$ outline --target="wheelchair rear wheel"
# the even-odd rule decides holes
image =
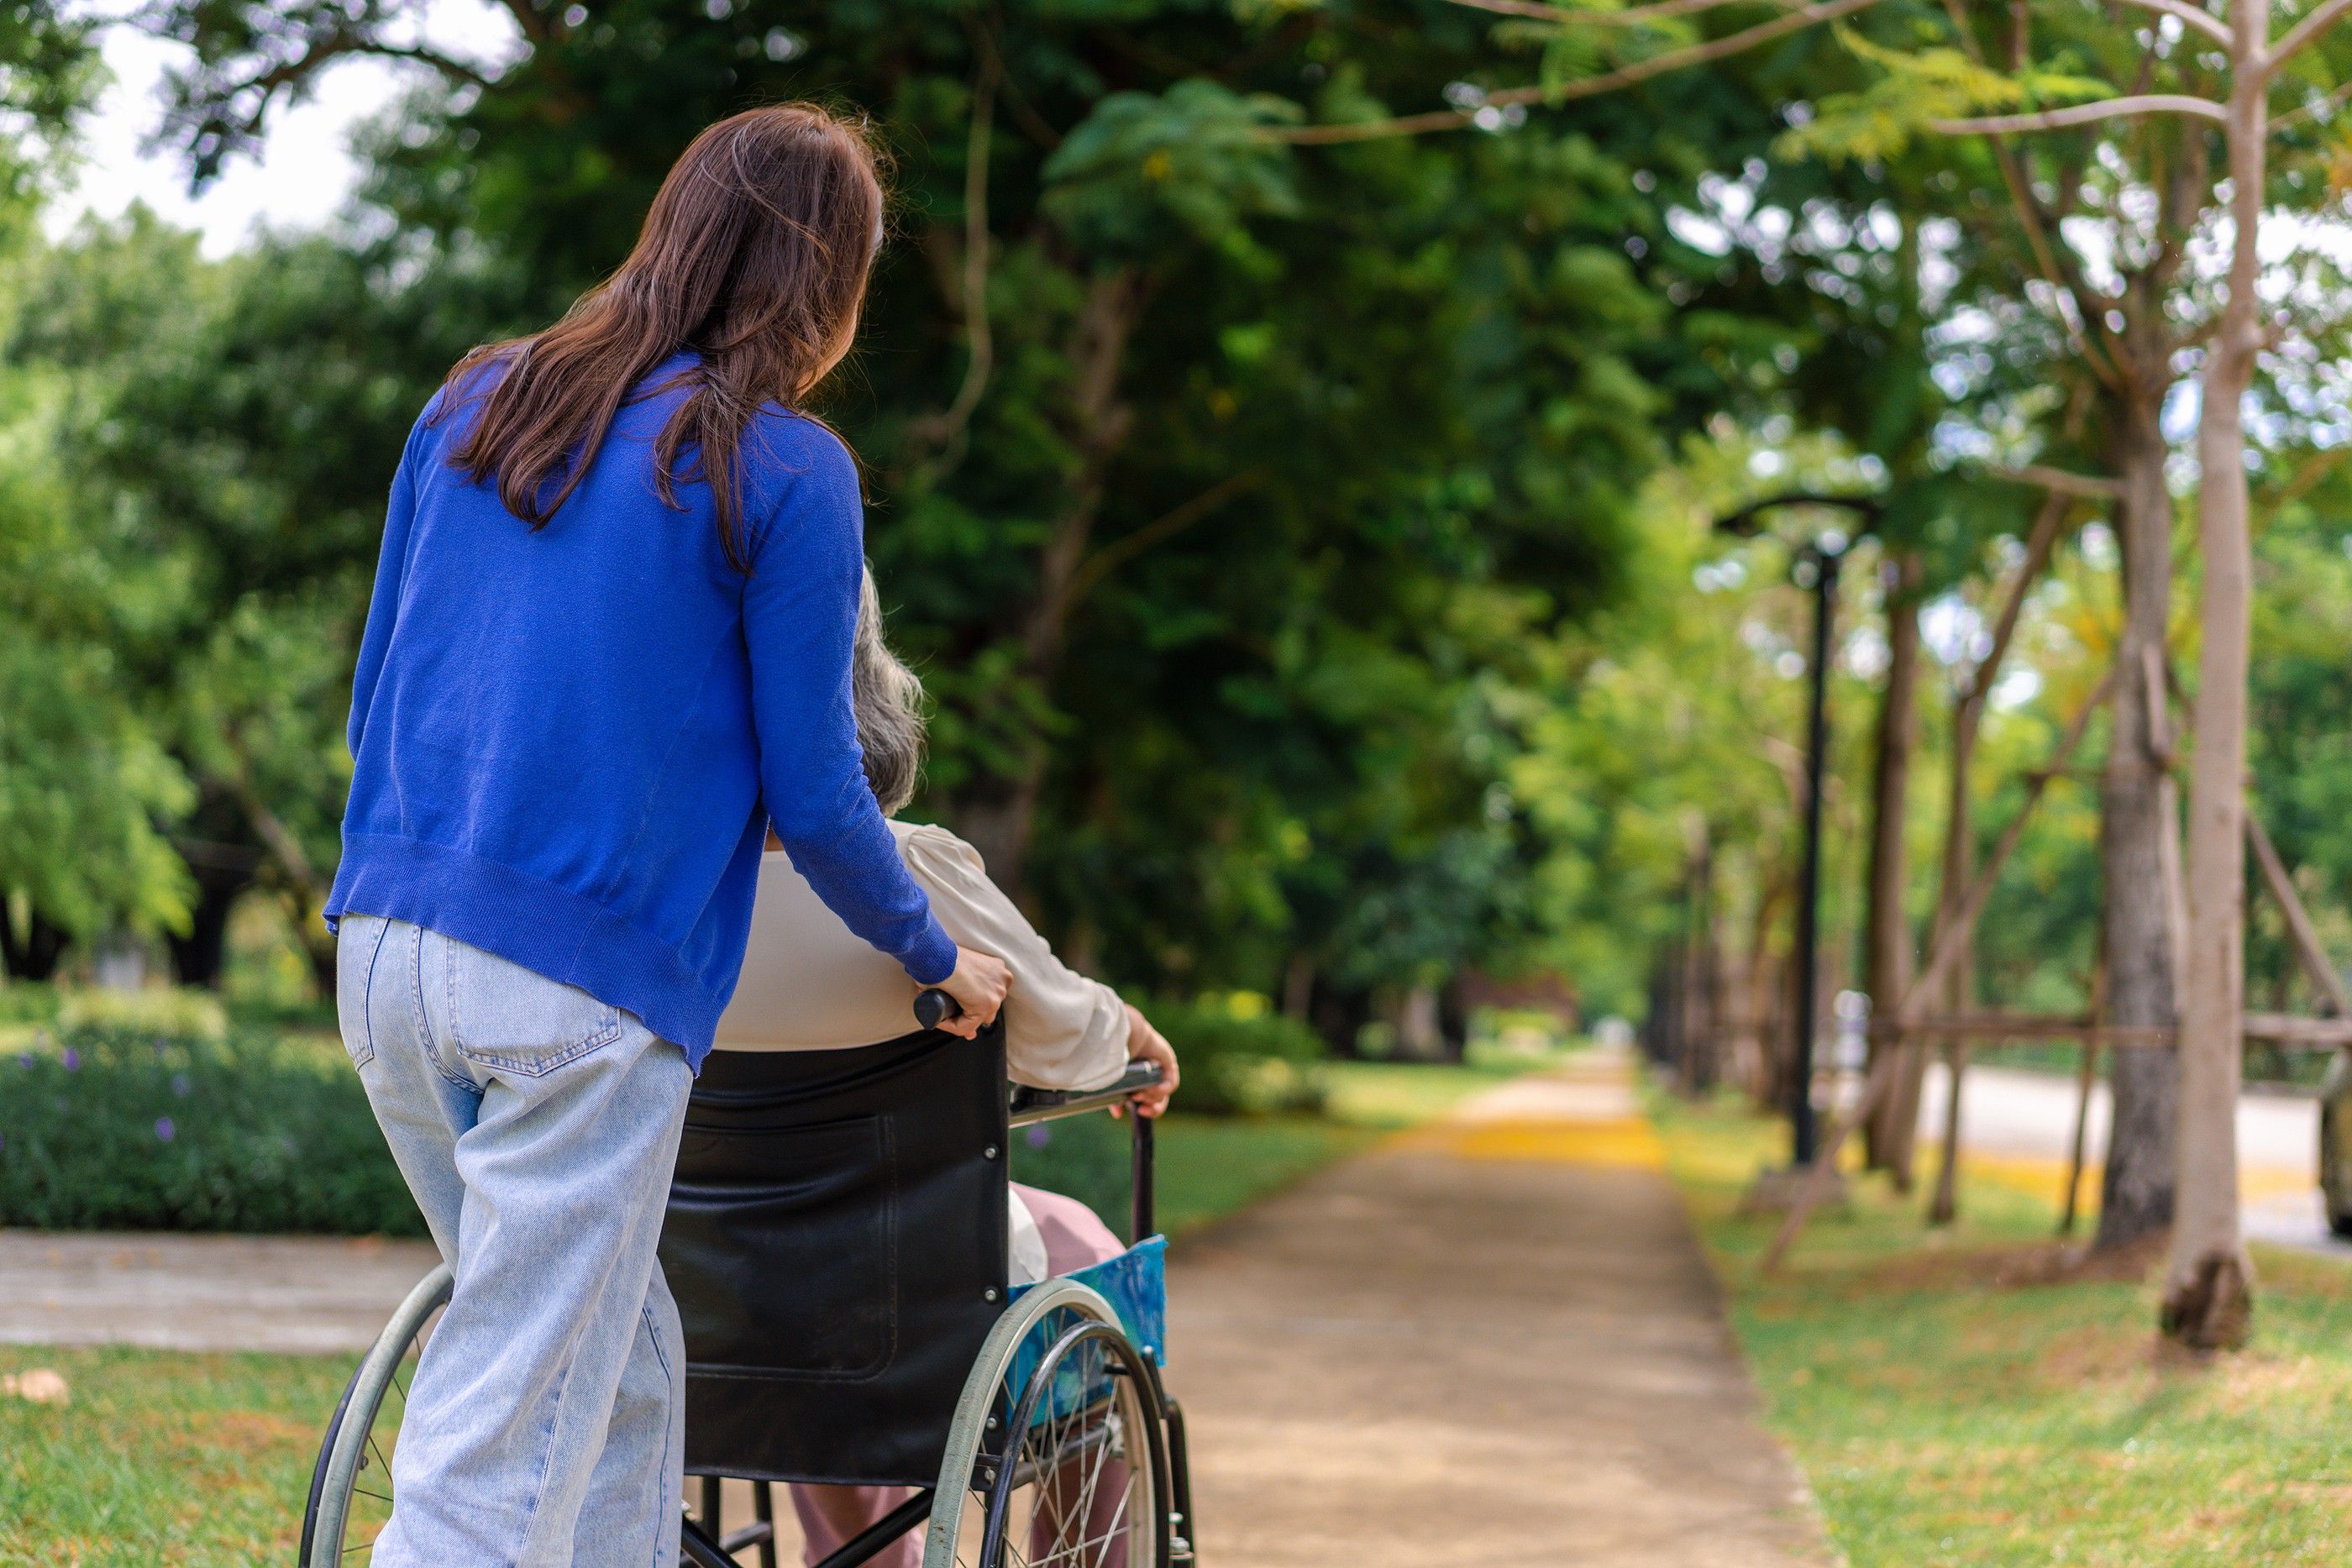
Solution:
[[[340,1568],[368,1561],[374,1541],[390,1519],[393,1493],[390,1458],[404,1416],[413,1362],[433,1321],[450,1298],[453,1279],[446,1264],[434,1270],[410,1292],[354,1374],[330,1424],[316,1461],[304,1517],[299,1560],[302,1568]]]
[[[926,1537],[924,1568],[1164,1568],[1193,1561],[1172,1505],[1166,1406],[1150,1354],[1129,1340],[1105,1299],[1076,1281],[1055,1280],[1028,1291],[996,1326],[969,1377],[953,1424]]]

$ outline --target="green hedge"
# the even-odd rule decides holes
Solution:
[[[1175,1105],[1189,1113],[1213,1115],[1291,1112],[1318,1113],[1325,1104],[1324,1047],[1320,1038],[1304,1023],[1276,1012],[1255,993],[1210,994],[1184,1001],[1156,1000],[1145,1009],[1146,1014],[1169,1040],[1178,1054],[1182,1077]]]
[[[422,1235],[425,1230],[340,1045],[318,1038],[236,1031],[216,1040],[199,1035],[167,1036],[120,1028],[83,1027],[42,1039],[0,1061],[0,1225],[35,1228]]]
[[[105,1002],[65,1009],[73,1023],[0,1059],[0,1227],[419,1235],[425,1231],[341,1048],[331,1039],[217,1023],[217,1015],[163,1017]],[[1179,1108],[1207,1115],[1319,1111],[1323,1101],[1320,1040],[1303,1025],[1269,1011],[1259,998],[1240,994],[1153,1004],[1149,1014],[1176,1047],[1185,1071]],[[1012,1166],[1017,1179],[1080,1197],[1122,1229],[1128,1199],[1127,1128],[1106,1116],[1088,1116],[1016,1133]]]
[[[55,1019],[59,1007],[58,988],[48,983],[9,979],[0,983],[0,1025],[50,1022]]]

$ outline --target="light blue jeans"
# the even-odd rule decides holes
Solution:
[[[681,1051],[626,1013],[482,950],[408,923],[351,914],[341,924],[337,995],[341,1033],[386,1139],[455,1276],[455,1291],[415,1375],[393,1464],[394,1511],[373,1552],[374,1568],[668,1568],[677,1562],[682,1474],[684,1355],[677,1314],[655,1256],[692,1076]]]

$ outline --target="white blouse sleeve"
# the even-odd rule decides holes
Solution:
[[[989,878],[978,852],[942,828],[923,826],[906,835],[902,846],[908,866],[930,896],[934,915],[955,944],[1002,957],[1011,968],[1013,979],[1004,1011],[1009,1076],[1016,1082],[1039,1088],[1089,1090],[1115,1082],[1127,1062],[1129,1024],[1123,1002],[1108,987],[1080,975],[1063,964],[1008,896]]]

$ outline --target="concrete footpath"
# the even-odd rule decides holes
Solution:
[[[1203,1561],[1258,1568],[1748,1568],[1832,1562],[1796,1470],[1762,1428],[1708,1273],[1633,1097],[1628,1065],[1601,1060],[1511,1084],[1473,1102],[1447,1122],[1341,1166],[1186,1244],[1172,1279],[1170,1385],[1192,1414]]]
[[[1436,1126],[1392,1141],[1181,1244],[1171,1271],[1171,1386],[1191,1415],[1200,1547],[1211,1568],[1766,1568],[1832,1562],[1796,1471],[1761,1427],[1710,1278],[1636,1105],[1625,1061],[1593,1059],[1488,1092]],[[434,1259],[429,1246],[323,1240],[0,1234],[0,1342],[355,1353]]]

